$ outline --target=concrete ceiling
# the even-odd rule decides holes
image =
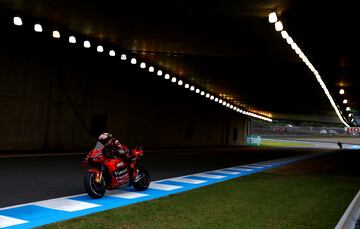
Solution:
[[[58,29],[70,31],[84,36],[100,43],[104,42],[121,47],[139,55],[145,60],[160,66],[174,74],[192,82],[245,108],[272,113],[274,119],[312,120],[332,122],[339,122],[335,113],[312,73],[268,22],[267,15],[272,10],[276,10],[288,31],[320,73],[343,113],[346,107],[341,104],[342,96],[347,98],[354,114],[358,116],[359,80],[357,76],[359,72],[358,41],[360,36],[356,34],[356,8],[353,3],[344,1],[317,2],[304,0],[243,0],[211,1],[204,3],[192,1],[127,1],[42,0],[38,1],[12,0],[0,0],[0,12],[8,15],[17,14],[27,16]],[[345,96],[337,94],[341,86],[346,90]]]

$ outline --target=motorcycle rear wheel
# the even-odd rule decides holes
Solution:
[[[138,191],[142,191],[147,190],[150,184],[150,176],[148,172],[142,167],[139,167],[138,169],[139,171],[140,176],[141,174],[141,179],[137,182],[135,182],[133,183],[133,187]]]
[[[91,198],[96,199],[100,198],[105,194],[106,190],[105,180],[104,182],[103,178],[100,183],[97,183],[95,180],[96,174],[92,172],[86,172],[85,176],[84,177],[84,183],[85,189],[88,194]]]

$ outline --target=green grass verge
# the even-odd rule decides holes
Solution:
[[[115,209],[46,226],[43,228],[149,228],[153,229],[186,228],[308,228],[334,228],[340,218],[355,195],[360,186],[359,182],[354,182],[350,180],[335,176],[315,175],[273,174],[261,173],[243,177],[225,182],[155,200]]]
[[[284,146],[282,147],[296,146],[300,146],[298,147],[305,146],[310,146],[314,144],[309,143],[293,142],[283,142],[279,141],[265,140],[261,140],[261,142],[260,146],[264,146],[279,147]]]

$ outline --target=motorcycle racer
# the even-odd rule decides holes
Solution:
[[[98,137],[98,141],[95,147],[95,148],[99,148],[104,146],[103,155],[108,158],[119,157],[124,160],[127,164],[131,172],[133,181],[135,181],[136,183],[137,177],[137,172],[134,166],[133,160],[135,159],[131,154],[131,152],[129,148],[125,145],[120,143],[119,140],[115,139],[111,133],[103,133]]]

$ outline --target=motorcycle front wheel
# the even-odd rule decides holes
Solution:
[[[149,187],[150,183],[150,176],[148,172],[142,167],[140,167],[138,168],[139,172],[137,173],[139,173],[141,177],[139,181],[133,183],[133,187],[138,191],[143,191],[147,189]]]
[[[85,189],[88,194],[91,198],[96,199],[100,198],[105,194],[106,190],[105,180],[104,182],[103,178],[100,183],[95,182],[96,174],[92,172],[86,172],[85,176],[84,177],[84,183]]]

